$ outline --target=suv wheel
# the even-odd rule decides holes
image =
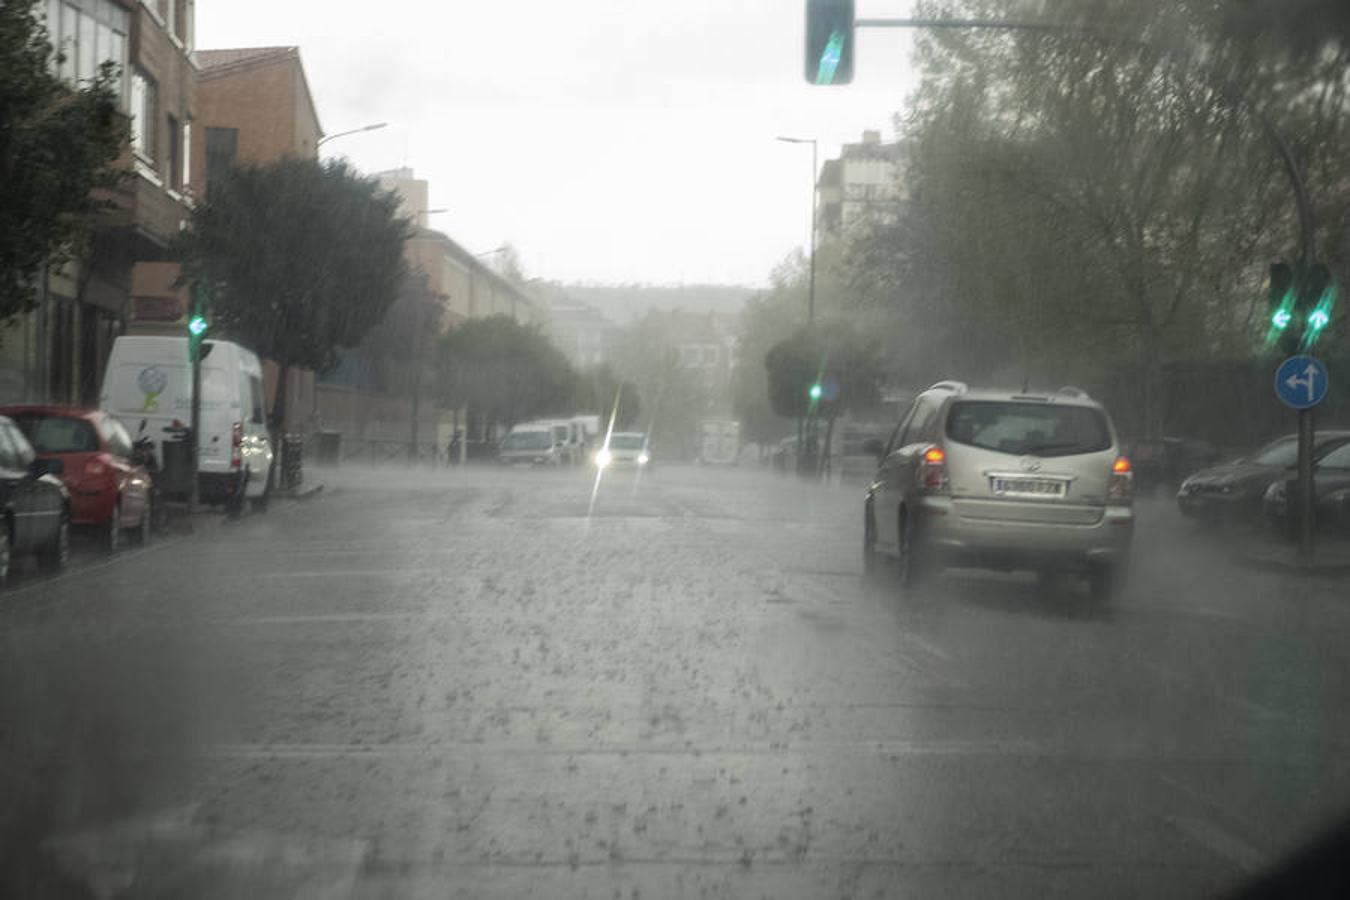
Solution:
[[[864,519],[864,530],[862,554],[862,565],[864,577],[875,578],[880,574],[882,567],[875,545],[876,539],[875,519],[872,505],[869,501],[865,506]]]
[[[901,589],[912,590],[918,588],[927,575],[928,562],[920,546],[913,519],[902,509],[898,525],[897,570]]]
[[[1118,564],[1092,564],[1087,575],[1090,594],[1094,601],[1102,602],[1112,599],[1119,593],[1123,579],[1123,567]]]

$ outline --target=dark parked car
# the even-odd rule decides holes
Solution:
[[[49,472],[50,462],[38,459],[32,447],[12,420],[0,415],[0,513],[3,517],[4,539],[0,541],[0,583],[8,578],[13,558],[33,552],[45,570],[63,569],[69,559],[70,515],[67,491],[61,481]]]
[[[1178,437],[1163,437],[1158,439],[1143,439],[1126,442],[1126,455],[1132,464],[1137,493],[1161,489],[1176,491],[1185,478],[1201,469],[1219,463],[1221,456],[1217,448],[1210,442]]]
[[[1350,534],[1350,441],[1331,450],[1321,457],[1314,469],[1314,523],[1318,531]],[[1271,527],[1285,533],[1292,533],[1297,519],[1298,504],[1294,478],[1285,478],[1273,483],[1265,494],[1263,510],[1266,521]]]
[[[1182,513],[1194,519],[1210,522],[1258,522],[1261,516],[1263,499],[1271,484],[1292,476],[1297,462],[1297,435],[1287,435],[1268,444],[1249,456],[1200,471],[1183,481],[1177,495],[1177,501]],[[1350,442],[1350,431],[1318,431],[1315,436],[1314,459],[1318,460],[1336,448]]]

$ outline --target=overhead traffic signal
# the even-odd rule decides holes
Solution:
[[[846,84],[852,82],[855,36],[855,0],[807,0],[806,6],[805,77],[809,83],[817,85]]]
[[[823,392],[823,385],[819,382],[814,382],[809,386],[808,395],[812,401],[817,401],[821,399]]]

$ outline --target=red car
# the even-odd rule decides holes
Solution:
[[[70,495],[71,525],[95,527],[102,532],[105,545],[111,550],[119,549],[125,530],[138,542],[147,541],[152,526],[151,479],[144,468],[130,461],[133,440],[120,422],[103,411],[61,406],[0,406],[0,414],[10,417],[23,432],[40,458],[55,461],[54,474],[61,479]]]

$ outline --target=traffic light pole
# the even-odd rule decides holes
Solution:
[[[190,528],[199,503],[199,482],[198,473],[199,467],[202,364],[200,343],[195,350],[191,351],[191,387],[189,452],[190,464],[190,489],[188,497],[188,520]]]
[[[1304,560],[1310,560],[1314,551],[1314,510],[1313,451],[1315,439],[1315,407],[1298,410],[1298,438],[1297,481],[1294,493],[1296,499],[1298,515],[1298,554]]]

